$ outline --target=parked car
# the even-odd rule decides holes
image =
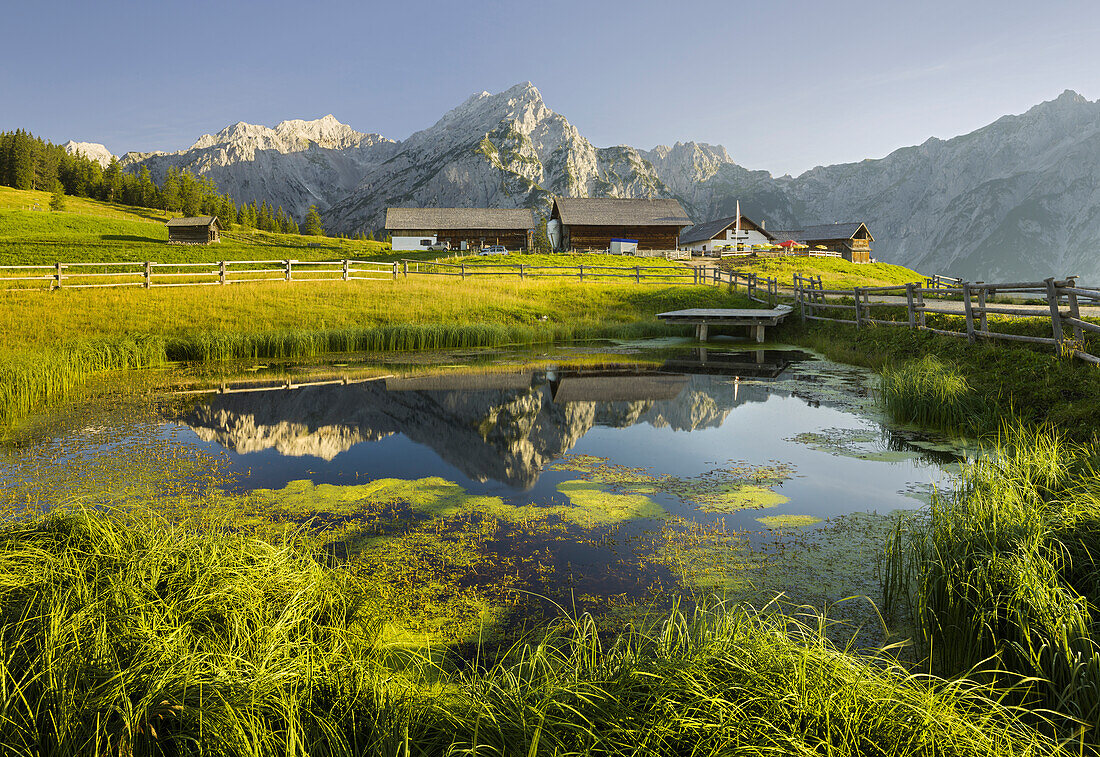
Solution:
[[[504,255],[508,255],[508,250],[503,245],[492,245],[482,249],[480,253],[482,255],[493,255],[497,254]]]
[[[437,242],[426,246],[426,250],[431,251],[449,251],[450,247],[448,243],[444,242]]]

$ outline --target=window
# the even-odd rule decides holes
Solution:
[[[432,244],[432,240],[428,239],[421,239],[419,244],[421,245],[419,246],[429,246]]]

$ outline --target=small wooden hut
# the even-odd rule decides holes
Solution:
[[[179,218],[172,219],[167,222],[169,244],[208,244],[220,242],[220,226],[217,216],[199,216],[201,217]]]

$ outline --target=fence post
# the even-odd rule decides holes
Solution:
[[[579,270],[579,280],[582,281],[584,280],[584,268],[583,264],[582,264],[578,266]]]
[[[914,309],[914,285],[911,281],[905,284],[906,292],[907,307],[908,323],[908,327],[911,329],[915,328],[916,324],[916,313]]]
[[[519,268],[519,275],[521,279],[521,280],[525,278],[524,269],[524,265],[520,263]]]
[[[1053,277],[1048,277],[1045,281],[1047,292],[1047,300],[1052,322],[1053,337],[1056,342],[1055,348],[1056,354],[1061,354],[1063,337],[1063,333],[1061,319],[1061,315],[1058,306],[1058,294]]]
[[[918,284],[914,289],[916,297],[916,306],[919,310],[918,315],[918,328],[922,329],[926,328],[926,314],[924,308],[924,288]]]
[[[58,262],[55,265],[55,279],[57,288],[61,288],[63,280],[62,263]]]
[[[292,281],[292,261],[288,259],[284,261],[285,267],[285,281]]]
[[[640,271],[640,266],[636,266],[635,269],[636,279],[636,283],[640,283],[641,276]]]
[[[396,261],[393,264],[393,280],[397,280],[399,273],[399,265]]]
[[[152,266],[152,262],[148,261],[144,261],[144,277],[143,288],[149,289],[151,285]]]
[[[223,285],[226,283],[227,269],[227,264],[224,260],[219,262],[219,283]]]
[[[1080,319],[1079,305],[1076,293],[1067,293],[1067,297],[1070,316],[1075,319]],[[1073,324],[1074,338],[1078,343],[1083,339],[1084,335],[1082,327],[1076,323]],[[1067,276],[1066,281],[1070,288],[1076,288],[1076,280],[1077,276]]]
[[[988,326],[986,309],[987,299],[987,289],[984,285],[984,282],[976,282],[978,289],[979,322],[978,331],[984,333],[988,333]]]
[[[407,278],[408,276],[408,261],[406,260],[404,261],[403,262],[403,269],[404,277]]]
[[[971,298],[971,285],[967,282],[962,282],[963,302],[966,324],[966,332],[968,341],[972,342],[976,341],[975,330],[973,318],[973,308]]]
[[[856,328],[858,329],[862,328],[861,295],[861,287],[855,287],[853,291],[855,296],[855,314]]]
[[[342,281],[349,281],[349,260],[345,258],[342,262]]]
[[[464,280],[465,276],[465,264],[461,262],[460,267],[460,275],[463,280]]]

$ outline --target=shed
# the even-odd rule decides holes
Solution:
[[[511,209],[491,208],[410,208],[390,207],[386,213],[386,230],[391,236],[393,250],[423,250],[435,244],[447,244],[451,250],[476,250],[488,245],[501,245],[510,250],[530,250],[535,227],[534,212],[528,208]]]
[[[559,250],[609,250],[614,239],[637,240],[639,250],[675,250],[680,231],[692,224],[678,200],[672,199],[582,198],[569,198],[555,197],[548,227],[549,234]]]
[[[875,240],[863,222],[845,222],[843,223],[825,224],[806,226],[798,229],[782,230],[774,230],[770,232],[776,239],[791,240],[813,247],[820,246],[839,253],[847,260],[858,263],[870,262],[871,248],[870,243]]]
[[[220,242],[220,225],[217,216],[201,216],[199,217],[177,218],[169,220],[166,224],[168,231],[168,244],[208,244]]]
[[[765,230],[763,226],[756,223],[744,215],[740,215],[740,224],[737,216],[719,219],[695,225],[686,229],[680,234],[679,243],[681,249],[688,249],[694,252],[720,254],[724,251],[735,251],[751,249],[754,245],[770,244],[776,239],[775,235]]]

